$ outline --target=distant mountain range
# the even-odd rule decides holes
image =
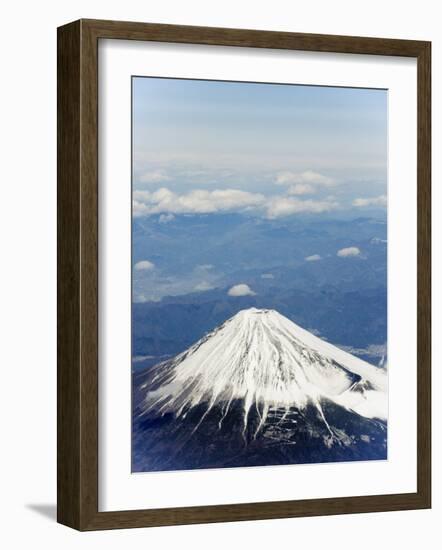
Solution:
[[[387,228],[385,216],[350,218],[335,219],[327,216],[296,216],[282,220],[267,220],[239,214],[221,214],[208,216],[177,216],[166,224],[155,218],[135,218],[133,224],[133,263],[148,259],[155,267],[147,271],[134,271],[134,298],[132,324],[134,368],[140,369],[158,362],[162,357],[176,355],[242,309],[253,307],[275,309],[293,321],[334,344],[356,350],[359,357],[377,365],[386,354],[387,326]],[[228,296],[229,288],[240,283],[247,284],[254,294],[245,296]],[[339,257],[336,252],[345,247],[357,247],[361,253],[354,257]]]
[[[328,285],[347,291],[386,286],[387,274],[386,250],[387,226],[384,219],[361,218],[340,220],[311,218],[304,216],[275,220],[269,220],[236,214],[219,214],[208,216],[179,216],[167,223],[161,223],[154,218],[135,218],[133,222],[133,264],[147,259],[156,266],[152,271],[134,273],[134,301],[148,301],[192,293],[201,282],[209,283],[205,290],[212,288],[222,288],[241,282],[253,285],[256,292],[266,292],[272,288],[293,288],[309,291]],[[347,247],[358,247],[362,253],[357,257],[344,259],[337,256],[338,250]],[[312,256],[320,257],[319,261],[305,261]],[[263,275],[272,276],[266,279]]]

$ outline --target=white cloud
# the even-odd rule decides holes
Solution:
[[[310,195],[315,193],[316,191],[315,186],[314,188],[311,184],[305,183],[299,183],[290,186],[286,192],[290,195],[299,195],[297,196],[306,195]]]
[[[262,194],[233,189],[216,190],[212,191],[204,190],[193,190],[185,194],[180,195],[173,192],[166,188],[162,188],[154,192],[144,191],[135,191],[133,195],[133,212],[135,216],[168,213],[176,214],[181,213],[190,213],[199,214],[234,211],[242,211],[260,206],[265,202],[265,198]]]
[[[139,174],[136,179],[141,183],[159,183],[172,180],[164,171],[160,170],[152,170],[154,171],[149,171]]]
[[[337,253],[337,256],[342,257],[351,257],[360,255],[360,249],[357,247],[346,247],[348,248],[344,248],[340,249]]]
[[[278,185],[287,185],[308,184],[311,186],[315,185],[322,186],[332,186],[336,184],[335,180],[320,173],[309,170],[299,173],[287,171],[278,173],[276,179],[275,183]]]
[[[358,198],[354,200],[353,201],[352,205],[358,207],[375,206],[380,206],[384,207],[387,206],[387,196],[385,195],[380,195],[382,196],[367,198]]]
[[[205,281],[200,282],[202,283],[197,284],[194,288],[195,291],[202,292],[208,291],[213,289],[215,287],[209,283]]]
[[[233,297],[250,296],[256,295],[256,293],[246,284],[239,284],[232,286],[228,291],[228,295]]]
[[[175,216],[173,214],[169,213],[170,214],[161,214],[159,217],[159,223],[169,223],[169,222],[174,220],[175,218]]]
[[[136,190],[133,194],[133,213],[134,217],[161,214],[159,221],[164,222],[169,221],[174,214],[205,214],[221,212],[242,212],[252,210],[261,213],[270,219],[286,216],[298,213],[320,213],[332,210],[338,207],[338,203],[331,199],[315,200],[304,200],[294,197],[288,197],[284,195],[278,195],[267,197],[262,194],[233,189],[216,190],[212,191],[204,190],[193,190],[183,194],[178,194],[166,188],[161,188],[154,192],[143,190]]]
[[[332,210],[338,207],[338,203],[326,200],[302,200],[295,198],[280,197],[276,196],[271,199],[267,206],[266,216],[270,219],[287,216],[298,213],[320,213]]]
[[[264,279],[274,279],[274,275],[271,273],[265,273],[261,275],[261,278]]]
[[[316,261],[318,261],[322,259],[322,258],[319,254],[316,254],[312,255],[305,257],[305,260],[309,262]]]
[[[196,266],[197,268],[197,269],[205,271],[210,270],[211,270],[215,267],[214,266],[213,264],[200,264]]]
[[[134,269],[138,271],[150,271],[154,269],[155,265],[155,264],[147,260],[137,262],[134,266]]]

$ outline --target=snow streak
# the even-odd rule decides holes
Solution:
[[[239,400],[244,404],[243,424],[246,431],[250,408],[255,407],[260,420],[255,436],[265,423],[270,410],[296,408],[302,410],[308,405],[314,405],[326,424],[321,405],[321,400],[328,400],[368,418],[387,419],[387,377],[385,369],[375,367],[311,334],[274,310],[251,308],[240,312],[176,357],[154,367],[154,373],[144,401],[144,413],[154,412],[158,414],[173,412],[178,416],[185,416],[190,409],[200,404],[206,404],[206,409],[200,423],[215,405],[221,406],[220,428],[234,400]]]

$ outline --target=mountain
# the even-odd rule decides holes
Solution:
[[[304,291],[295,289],[289,290],[277,288],[266,291],[247,279],[237,279],[247,283],[258,293],[254,296],[233,297],[227,296],[227,289],[211,291],[165,299],[158,302],[135,303],[132,308],[133,322],[132,342],[134,356],[174,356],[186,349],[208,332],[213,330],[228,318],[245,308],[275,309],[296,323],[332,342],[354,348],[367,348],[374,345],[383,345],[387,338],[387,320],[386,313],[387,293],[384,287],[345,292],[333,287],[323,287],[319,290]],[[382,354],[375,359],[365,356],[366,360],[378,363]],[[162,359],[153,360],[153,365]]]
[[[385,369],[377,368],[324,341],[298,326],[275,310],[251,308],[239,312],[182,353],[134,376],[133,455],[133,471],[164,470],[377,459],[385,459],[387,451],[387,375]]]

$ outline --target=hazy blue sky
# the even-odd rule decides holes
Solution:
[[[140,215],[190,213],[246,210],[259,212],[270,219],[303,212],[317,212],[353,208],[362,210],[371,207],[385,207],[387,190],[387,91],[378,90],[168,79],[138,77],[133,79],[134,213]]]

